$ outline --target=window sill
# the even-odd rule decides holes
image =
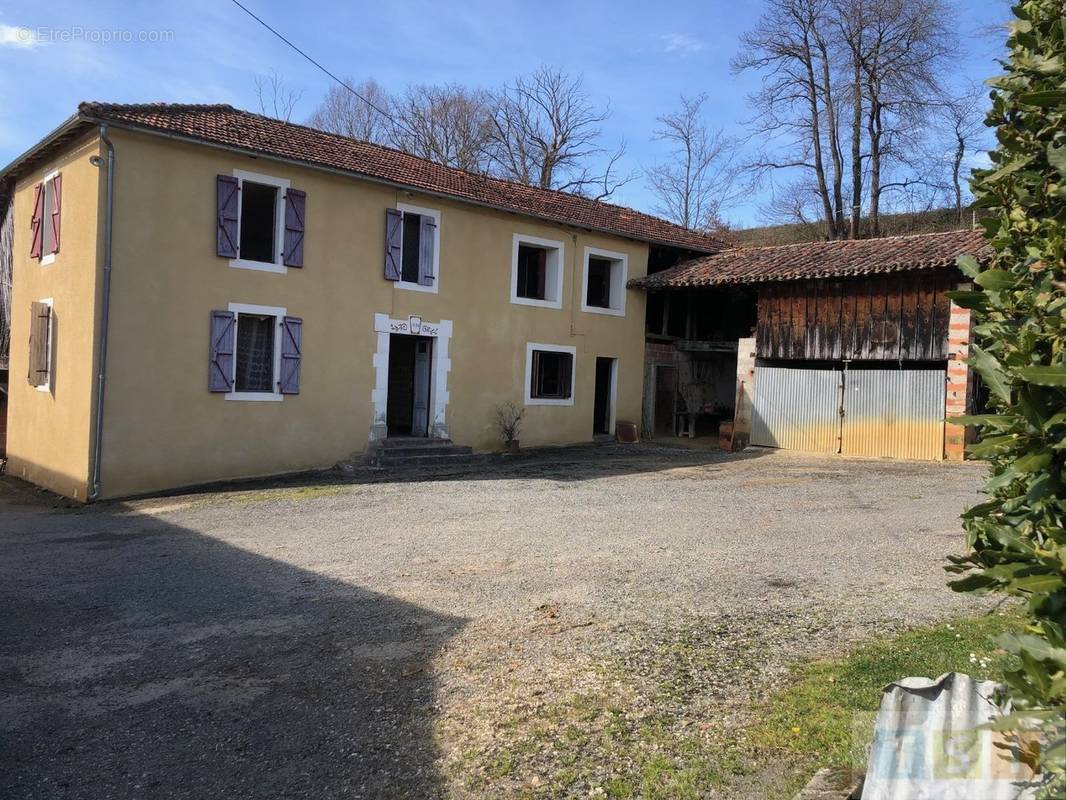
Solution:
[[[574,400],[572,397],[567,399],[541,398],[526,398],[523,405],[530,406],[574,406]]]
[[[252,261],[241,259],[229,259],[229,266],[233,268],[243,269],[283,274],[287,273],[288,269],[285,265],[277,263],[272,263]]]
[[[513,296],[510,299],[512,304],[555,309],[562,309],[562,301],[543,300]]]
[[[582,312],[613,316],[624,317],[625,315],[625,308],[620,309],[616,308],[596,306],[590,306],[583,304],[581,308]]]
[[[413,282],[405,281],[393,281],[395,288],[409,291],[438,294],[438,283],[435,279],[433,285],[428,286]]]
[[[55,262],[56,254],[55,252],[42,256],[39,261],[39,266],[47,266],[52,264]]]
[[[225,400],[263,402],[281,402],[285,396],[279,393],[265,392],[229,392],[224,395]]]

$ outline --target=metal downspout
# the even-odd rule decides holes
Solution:
[[[106,365],[112,260],[113,203],[115,147],[107,134],[108,126],[103,122],[100,126],[100,136],[108,151],[107,159],[104,237],[104,251],[100,341],[99,351],[93,453],[93,468],[92,483],[87,501],[95,501],[99,497],[101,489],[101,464]]]

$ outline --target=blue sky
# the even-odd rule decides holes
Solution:
[[[387,3],[281,2],[277,0],[244,0],[245,4],[336,73],[359,80],[372,76],[392,91],[414,82],[452,82],[489,87],[546,63],[584,76],[587,91],[597,103],[611,102],[612,116],[605,128],[605,141],[627,140],[627,171],[639,171],[663,155],[662,145],[652,141],[656,116],[675,107],[679,94],[709,93],[708,122],[740,135],[747,115],[746,96],[757,86],[755,76],[734,77],[728,68],[740,35],[760,14],[763,0],[717,0],[659,3],[589,0],[574,2],[495,0]],[[253,76],[275,70],[303,95],[292,118],[303,121],[327,89],[330,80],[226,0],[51,2],[0,2],[0,164],[6,164],[72,113],[80,100],[198,102],[224,102],[257,111]],[[979,31],[1007,19],[1006,0],[958,0],[964,10],[957,75],[982,79],[994,74],[998,43]],[[616,193],[615,201],[649,211],[654,203],[642,179]],[[728,216],[737,224],[757,224],[762,193],[739,204]]]

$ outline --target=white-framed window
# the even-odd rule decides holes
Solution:
[[[396,208],[402,215],[401,279],[395,282],[396,287],[408,290],[435,293],[439,291],[440,211],[436,210],[397,202]],[[433,220],[433,229],[428,232],[434,234],[432,238],[432,255],[430,277],[424,275],[426,269],[420,269],[420,260],[423,248],[422,236],[426,229],[423,223],[423,217]],[[422,279],[429,281],[428,285],[420,282],[420,274]]]
[[[32,303],[31,308],[28,375],[29,381],[38,391],[47,393],[52,391],[54,334],[53,298],[49,297]]]
[[[515,304],[562,309],[563,287],[563,269],[565,249],[563,242],[514,233],[511,272],[511,302]]]
[[[229,303],[228,310],[235,315],[234,322],[232,390],[225,395],[227,400],[268,401],[281,401],[284,396],[279,389],[279,378],[281,370],[281,322],[287,315],[286,308],[234,303]]]
[[[586,312],[621,316],[625,316],[626,286],[628,271],[628,260],[626,254],[585,246],[582,288],[582,311]]]
[[[576,370],[576,347],[537,343],[527,343],[525,377],[525,396],[524,401],[526,405],[556,405],[573,406]]]
[[[290,185],[289,180],[234,168],[233,175],[239,182],[237,209],[237,233],[239,245],[239,257],[229,261],[231,267],[281,273],[287,273],[282,250],[285,233],[284,196]]]

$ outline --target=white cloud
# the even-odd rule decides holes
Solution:
[[[668,33],[660,36],[660,40],[663,50],[668,53],[676,53],[680,55],[691,55],[700,52],[704,47],[704,43],[700,40],[683,33]]]
[[[41,45],[42,42],[31,29],[23,27],[0,24],[0,47],[10,47],[22,49],[29,49]]]

